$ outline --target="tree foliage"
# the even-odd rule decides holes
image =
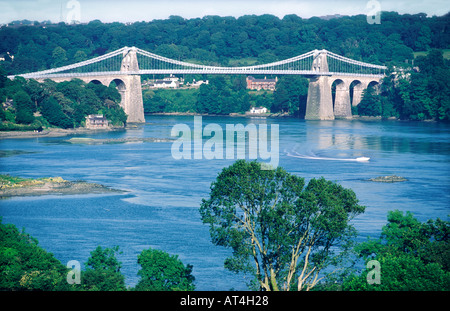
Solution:
[[[295,115],[299,116],[304,117],[306,110],[306,106],[308,91],[308,81],[306,78],[299,76],[285,76],[280,78],[275,92],[274,93],[274,100],[271,109],[272,112],[286,112]]]
[[[125,278],[121,271],[122,264],[117,258],[121,253],[118,246],[110,248],[103,248],[99,246],[93,251],[85,264],[86,269],[81,271],[80,284],[69,284],[67,280],[69,270],[50,253],[38,246],[38,240],[23,231],[19,231],[13,224],[3,224],[0,216],[0,290],[55,291],[126,291]],[[193,266],[183,264],[176,255],[172,256],[162,250],[148,249],[142,251],[138,258],[137,262],[142,268],[138,273],[141,278],[133,290],[173,291],[178,290],[190,291],[195,289],[194,280],[192,273]]]
[[[141,278],[135,288],[135,290],[144,291],[191,291],[195,289],[195,285],[193,283],[195,279],[191,274],[193,266],[188,264],[186,266],[179,260],[177,255],[172,256],[163,251],[150,248],[142,251],[138,258],[138,262],[141,266],[141,270],[137,273]]]
[[[450,121],[450,65],[448,61],[444,59],[442,51],[438,50],[432,50],[425,56],[418,56],[415,62],[416,67],[403,68],[399,67],[394,68],[390,68],[382,82],[380,90],[381,94],[375,94],[374,90],[368,88],[357,108],[358,114],[362,115],[390,117],[394,116],[404,120],[419,120],[432,119],[440,121]]]
[[[449,15],[428,17],[423,13],[411,15],[392,12],[382,12],[381,17],[382,23],[374,26],[369,24],[365,15],[348,16],[326,20],[315,17],[306,19],[292,14],[281,18],[271,15],[245,15],[238,18],[233,17],[205,16],[201,18],[185,19],[176,15],[164,20],[155,20],[148,22],[137,22],[127,25],[120,23],[103,23],[97,20],[83,25],[48,25],[38,22],[36,26],[4,27],[0,30],[0,54],[10,53],[15,59],[5,58],[7,74],[15,74],[46,69],[54,65],[67,65],[73,62],[103,54],[125,46],[134,46],[175,59],[194,59],[207,64],[215,64],[228,65],[231,60],[239,58],[254,58],[264,62],[280,60],[304,53],[314,49],[325,49],[350,58],[382,64],[392,62],[400,63],[412,58],[412,51],[425,51],[431,48],[446,49],[450,44],[447,27]]]
[[[247,92],[242,89],[239,77],[233,77],[233,80],[224,76],[216,76],[218,77],[213,77],[209,80],[209,84],[203,84],[200,86],[195,107],[195,111],[199,113],[217,114],[244,113],[250,109],[250,98]],[[239,81],[235,83],[232,81]]]
[[[339,260],[344,256],[356,232],[349,222],[352,218],[364,211],[364,207],[359,205],[354,192],[339,185],[321,178],[311,180],[306,187],[304,179],[288,173],[280,167],[274,170],[263,170],[259,163],[239,160],[230,167],[223,169],[211,186],[210,198],[202,200],[200,211],[203,223],[209,224],[212,241],[215,245],[227,247],[233,250],[232,256],[226,259],[225,267],[231,271],[249,273],[255,277],[256,286],[264,290],[289,290],[294,287],[300,290],[308,290],[314,287],[322,277],[320,273],[329,265],[337,265]]]
[[[383,227],[380,239],[371,239],[359,245],[356,249],[360,256],[366,261],[374,259],[380,261],[381,273],[380,284],[370,284],[366,281],[368,270],[363,271],[360,275],[353,276],[345,281],[343,285],[343,290],[432,290],[450,290],[450,245],[449,241],[450,223],[439,219],[431,220],[421,224],[409,211],[405,214],[399,211],[388,212],[388,223]]]
[[[277,91],[251,91],[246,89],[246,84],[245,77],[241,76],[215,76],[209,78],[209,84],[202,84],[199,89],[187,89],[169,90],[163,89],[143,91],[144,112],[149,113],[174,112],[191,112],[203,114],[211,114],[226,115],[232,113],[244,113],[249,111],[250,107],[266,107],[270,111],[274,113],[284,112],[297,116],[304,117],[306,105],[308,86],[308,82],[306,78],[298,77],[281,78],[277,83]]]
[[[382,106],[380,98],[376,93],[376,88],[374,87],[369,86],[368,88],[363,91],[363,95],[361,101],[357,107],[358,114],[364,116],[380,116],[382,113]]]
[[[70,290],[66,280],[67,268],[58,261],[52,254],[47,252],[38,245],[38,241],[23,231],[21,232],[13,225],[2,223],[0,217],[0,290],[43,290],[47,291],[60,290]]]
[[[0,99],[2,102],[8,99],[12,99],[13,106],[6,109],[1,104],[0,109],[0,117],[3,122],[2,129],[17,129],[32,130],[41,129],[45,126],[54,126],[64,128],[72,128],[84,125],[85,117],[90,114],[103,114],[110,120],[113,125],[125,125],[127,117],[123,110],[119,105],[121,98],[116,88],[112,85],[108,87],[91,83],[87,84],[80,80],[76,79],[70,81],[58,83],[50,80],[40,83],[33,79],[27,80],[19,77],[12,81],[7,79],[0,90]],[[19,124],[30,125],[27,127],[14,127],[16,123]],[[35,112],[41,113],[42,117],[34,117]]]
[[[111,248],[103,248],[99,245],[95,250],[91,252],[91,256],[86,263],[87,269],[83,272],[81,277],[82,281],[82,289],[90,291],[121,291],[126,289],[125,284],[125,277],[120,273],[121,263],[117,260],[116,255],[120,251],[118,246]]]
[[[29,124],[33,122],[34,120],[33,112],[33,108],[34,108],[32,103],[31,98],[25,91],[21,90],[14,95],[13,99],[15,107],[16,113],[16,122],[20,124]]]

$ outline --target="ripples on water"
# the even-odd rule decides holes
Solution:
[[[1,158],[0,172],[25,177],[60,176],[69,180],[87,180],[130,191],[124,194],[28,197],[1,200],[0,211],[4,223],[12,223],[28,232],[38,239],[41,246],[52,253],[65,264],[68,260],[78,260],[84,265],[91,252],[99,245],[107,248],[118,244],[123,252],[119,257],[122,262],[127,284],[133,287],[138,280],[137,254],[149,247],[158,248],[179,256],[182,261],[193,265],[198,290],[210,290],[247,289],[241,277],[224,270],[223,262],[230,251],[211,244],[207,225],[202,225],[198,209],[202,198],[208,197],[210,185],[222,168],[232,164],[234,160],[174,160],[171,156],[171,143],[140,143],[95,145],[69,144],[66,137],[0,141],[1,150],[8,156]],[[444,124],[430,123],[340,121],[307,121],[291,119],[263,119],[204,117],[203,124],[216,123],[225,128],[225,124],[248,123],[280,124],[280,165],[289,172],[308,179],[322,176],[354,190],[362,204],[366,206],[366,212],[355,219],[354,223],[359,232],[358,240],[363,240],[368,236],[377,237],[386,221],[387,212],[396,209],[412,212],[421,222],[431,218],[446,218],[450,211],[450,171],[449,167],[450,149],[450,127]],[[147,117],[147,124],[132,130],[79,136],[103,139],[134,137],[170,137],[170,130],[175,124],[184,123],[193,128],[193,117],[152,117]],[[368,182],[369,178],[393,174],[408,178],[407,182],[389,184]],[[359,162],[351,160],[362,156],[371,158],[369,162]]]

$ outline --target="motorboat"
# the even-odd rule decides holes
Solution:
[[[356,158],[356,161],[361,162],[366,162],[370,160],[370,158],[368,157],[360,157]]]

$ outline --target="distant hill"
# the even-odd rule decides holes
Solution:
[[[188,59],[207,64],[229,65],[240,59],[255,59],[259,64],[288,58],[316,49],[325,49],[355,59],[377,64],[403,63],[414,58],[414,52],[427,51],[433,48],[446,49],[450,48],[449,15],[428,17],[424,13],[414,15],[391,12],[382,12],[380,24],[368,24],[365,15],[349,16],[333,15],[303,19],[296,15],[287,15],[281,19],[272,15],[248,15],[237,18],[233,17],[207,16],[201,18],[185,19],[176,15],[164,20],[129,23],[103,23],[97,20],[85,24],[71,25],[29,21],[15,21],[9,26],[3,25],[0,30],[0,54],[4,59],[0,63],[8,74],[15,74],[40,70],[73,63],[97,56],[125,46],[135,46],[171,58],[184,60]]]

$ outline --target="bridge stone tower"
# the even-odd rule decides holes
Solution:
[[[334,120],[333,104],[332,101],[331,87],[328,76],[322,75],[315,76],[311,76],[309,84],[305,120]],[[312,71],[317,72],[329,72],[328,67],[326,50],[317,51],[316,49],[314,56],[312,68]]]
[[[121,105],[128,117],[127,122],[134,123],[145,123],[142,93],[141,80],[136,52],[136,47],[124,49],[121,67],[121,72],[130,74],[121,76],[119,79],[123,81],[123,85],[118,87],[122,97]]]

